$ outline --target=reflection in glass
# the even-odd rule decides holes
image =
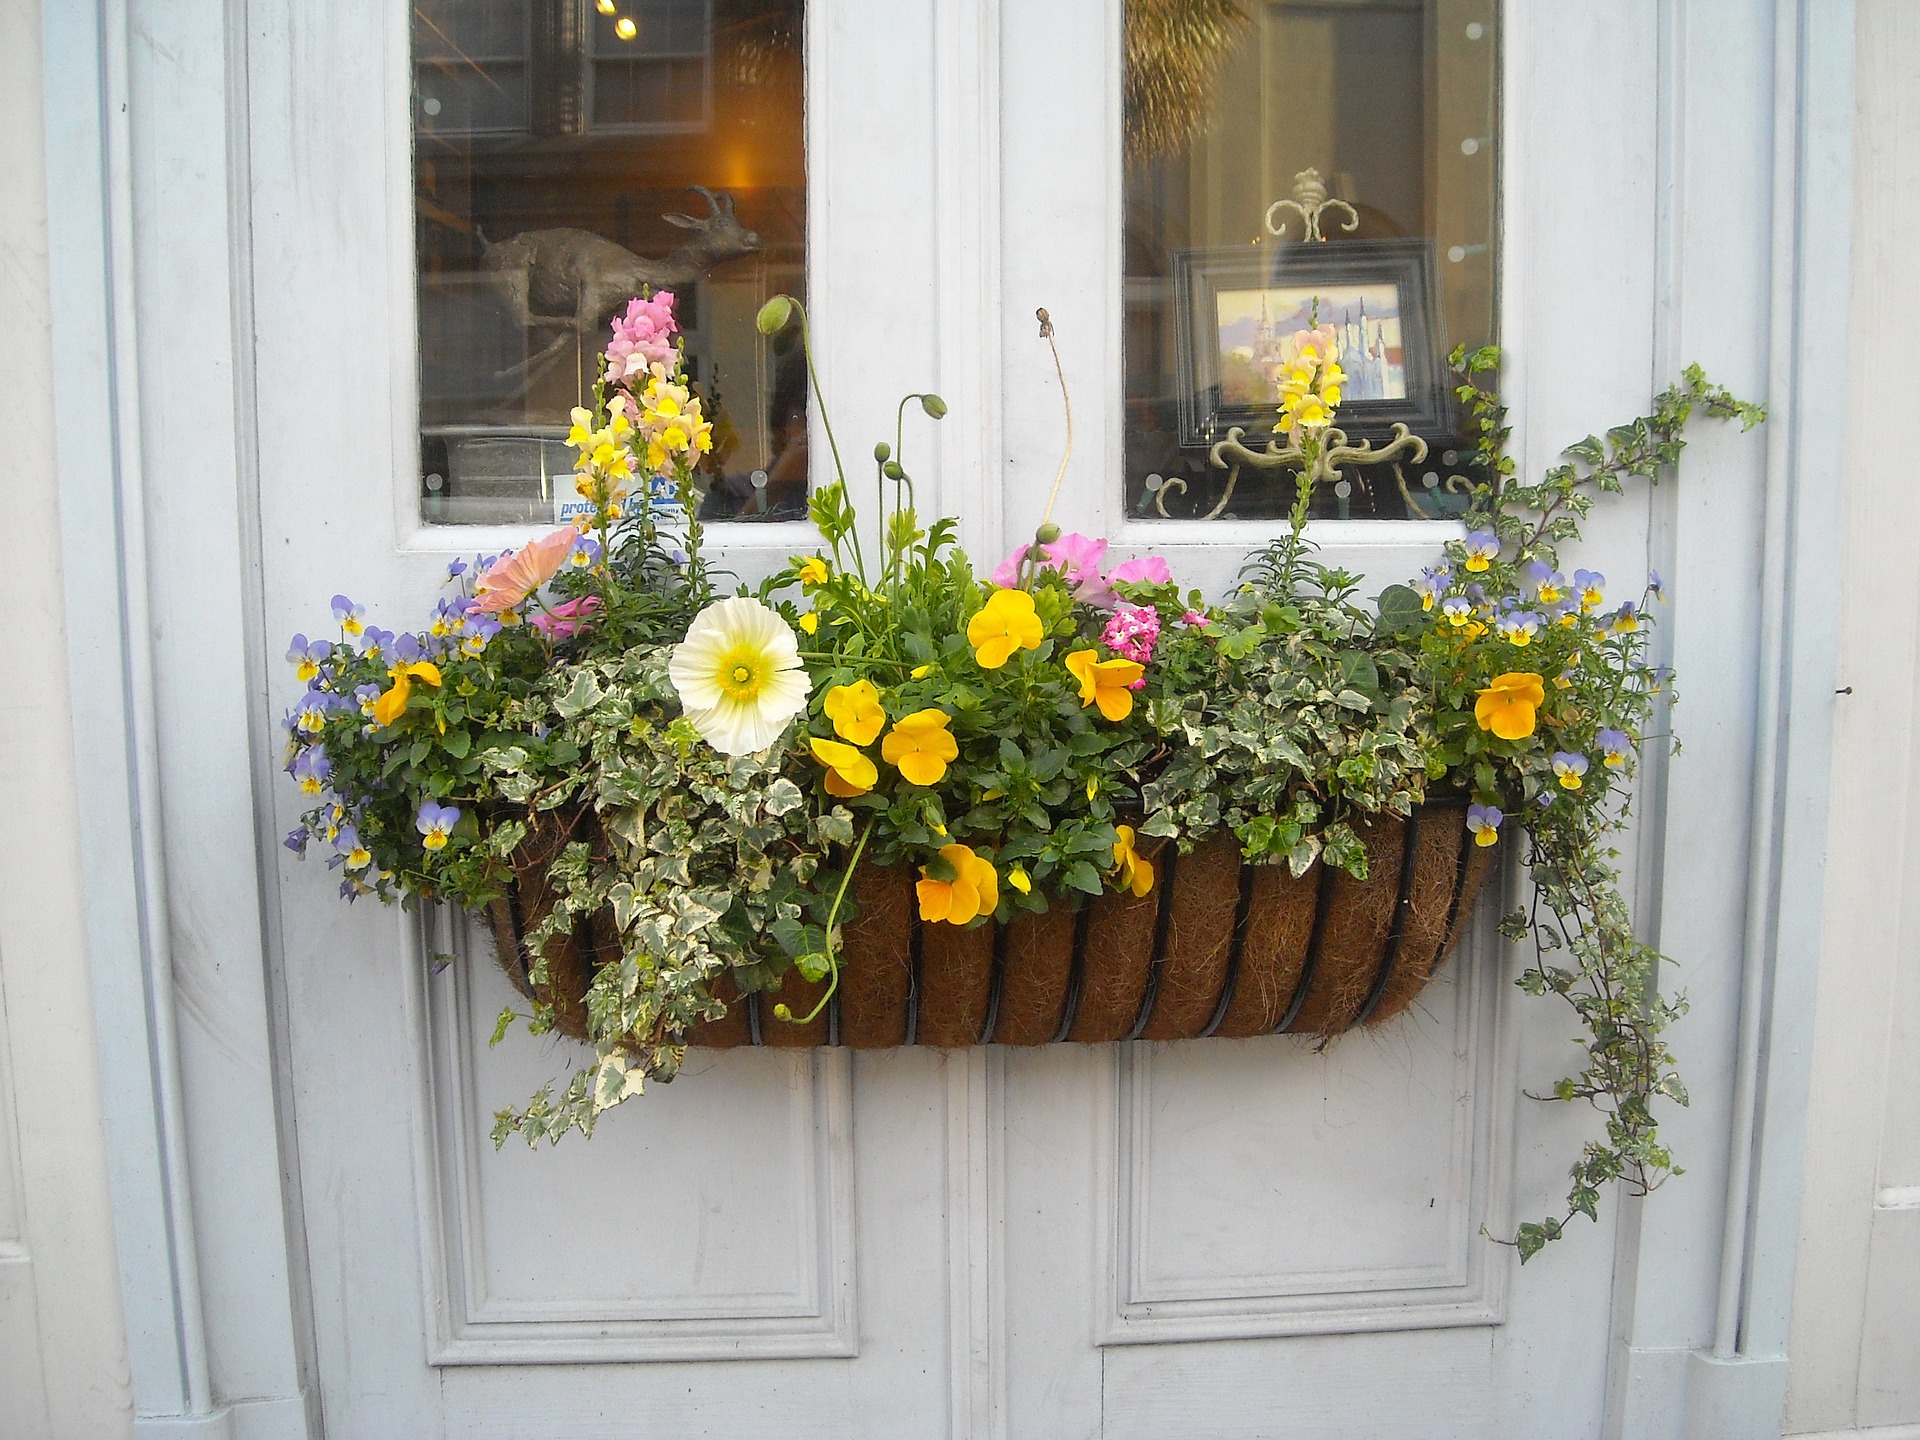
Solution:
[[[802,0],[416,0],[413,31],[422,516],[435,523],[551,523],[571,493],[572,454],[563,443],[571,409],[589,397],[612,317],[641,291],[673,291],[688,367],[715,425],[715,446],[698,477],[707,518],[784,519],[805,511],[807,385],[797,346],[758,336],[752,317],[773,293],[805,294],[805,182]]]
[[[1389,440],[1398,422],[1430,444],[1426,462],[1348,468],[1346,486],[1322,488],[1315,514],[1379,519],[1459,514],[1468,473],[1444,360],[1450,346],[1492,344],[1495,334],[1498,37],[1495,0],[1126,0],[1125,145],[1126,511],[1137,518],[1267,519],[1283,514],[1294,496],[1291,473],[1211,463],[1210,450],[1237,428],[1255,451],[1273,437],[1277,371],[1314,329],[1336,338],[1348,380],[1338,421],[1352,442]]]

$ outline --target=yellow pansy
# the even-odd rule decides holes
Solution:
[[[1032,595],[1023,590],[1001,589],[995,591],[984,606],[969,622],[967,632],[968,643],[974,647],[976,662],[984,669],[999,669],[1018,649],[1037,649],[1044,639],[1044,629],[1037,615]]]
[[[1523,739],[1533,734],[1536,726],[1536,711],[1545,702],[1543,679],[1538,673],[1510,672],[1496,677],[1488,687],[1479,690],[1474,715],[1480,727],[1505,740]]]
[[[877,689],[868,681],[863,679],[851,685],[836,686],[827,692],[823,702],[823,712],[841,739],[862,746],[871,743],[885,726],[886,718]]]
[[[1130,891],[1135,897],[1143,897],[1151,891],[1155,878],[1154,866],[1135,849],[1136,833],[1132,826],[1120,825],[1116,827],[1117,839],[1113,848],[1118,888]]]
[[[827,768],[825,787],[830,795],[845,798],[852,798],[867,793],[878,780],[877,768],[871,759],[854,746],[817,737],[810,737],[810,746],[817,761]]]
[[[1096,705],[1107,720],[1115,722],[1125,719],[1133,708],[1132,684],[1144,676],[1144,667],[1136,662],[1120,659],[1100,661],[1096,650],[1086,649],[1071,652],[1063,662],[1079,684],[1083,706]]]
[[[417,678],[427,685],[438,687],[443,684],[440,670],[431,662],[420,661],[399,665],[388,671],[393,684],[374,703],[372,714],[375,722],[383,726],[390,725],[405,712],[409,700],[412,680]]]
[[[822,557],[814,556],[806,559],[798,564],[796,575],[802,586],[809,588],[827,583],[830,573]]]
[[[929,867],[922,867],[916,890],[922,921],[964,925],[980,915],[990,915],[998,904],[997,876],[992,864],[965,845],[956,843],[941,847],[939,854],[955,874],[952,880],[935,879],[929,873]]]
[[[948,764],[958,756],[957,743],[947,729],[949,717],[937,708],[926,708],[898,720],[881,745],[883,759],[898,768],[904,779],[916,785],[931,786],[944,777]]]

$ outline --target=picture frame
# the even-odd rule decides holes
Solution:
[[[1318,319],[1343,331],[1341,363],[1347,377],[1337,423],[1353,438],[1385,435],[1396,422],[1425,437],[1448,430],[1449,409],[1431,240],[1417,238],[1299,244],[1277,247],[1205,247],[1175,251],[1172,265],[1175,299],[1179,440],[1182,449],[1205,449],[1239,426],[1251,445],[1274,436],[1279,396],[1271,371],[1287,356],[1287,339],[1307,330],[1317,301]]]

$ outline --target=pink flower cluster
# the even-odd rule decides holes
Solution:
[[[673,337],[679,331],[674,315],[675,296],[668,290],[645,297],[634,297],[623,316],[616,317],[612,324],[613,338],[606,351],[607,371],[610,380],[619,383],[644,372],[653,364],[670,364],[674,353]]]
[[[1106,647],[1119,657],[1144,665],[1151,662],[1161,630],[1160,616],[1153,607],[1129,606],[1119,607],[1108,621],[1103,631],[1102,640]],[[1142,675],[1130,688],[1139,689],[1144,687],[1145,679]]]
[[[1055,569],[1063,575],[1076,600],[1101,610],[1114,610],[1121,603],[1112,585],[1123,582],[1165,584],[1172,579],[1166,560],[1157,556],[1125,561],[1103,574],[1102,567],[1108,541],[1071,532],[1041,547],[1037,567]],[[1021,545],[991,575],[991,583],[1002,588],[1013,588],[1018,582],[1020,569],[1031,547]]]

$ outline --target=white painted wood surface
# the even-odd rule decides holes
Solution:
[[[36,7],[0,6],[0,386],[6,419],[0,434],[0,530],[9,551],[8,614],[0,641],[0,961],[0,1440],[113,1440],[131,1433],[133,1404],[115,1247],[87,938],[81,816],[75,790],[76,750],[68,694],[63,569],[86,566],[93,557],[62,556],[57,490],[48,480],[75,437],[57,436],[53,380],[41,27]]]
[[[1832,776],[1831,840],[1792,1343],[1789,1430],[1839,1432],[1856,1426],[1920,1428],[1920,1114],[1914,1102],[1920,1066],[1920,758],[1920,686],[1920,567],[1914,563],[1920,511],[1910,458],[1872,455],[1914,412],[1920,367],[1896,339],[1920,324],[1920,277],[1910,259],[1912,238],[1920,222],[1920,102],[1911,81],[1920,60],[1920,10],[1896,0],[1864,0],[1859,13],[1853,301],[1850,312],[1847,508],[1838,684],[1851,689],[1838,705]]]
[[[1840,0],[1508,8],[1503,327],[1521,455],[1536,472],[1569,440],[1638,410],[1687,358],[1781,408],[1770,436],[1700,435],[1680,487],[1610,507],[1579,558],[1631,587],[1652,559],[1670,581],[1689,744],[1635,843],[1640,892],[1696,1001],[1677,1035],[1696,1105],[1670,1122],[1691,1173],[1646,1208],[1616,1205],[1523,1271],[1476,1233],[1552,1209],[1591,1116],[1512,1101],[1565,1073],[1571,1022],[1506,986],[1519,961],[1484,939],[1456,961],[1419,1014],[1318,1057],[1291,1040],[1115,1050],[706,1057],[584,1147],[496,1157],[474,1131],[486,1107],[569,1065],[556,1043],[472,1044],[498,982],[485,968],[428,976],[409,920],[337,898],[274,847],[296,806],[272,770],[285,638],[345,589],[390,624],[425,609],[448,555],[498,538],[425,530],[414,515],[412,275],[405,7],[378,0],[202,6],[133,0],[104,12],[127,82],[97,78],[105,115],[127,93],[119,358],[135,406],[116,426],[131,454],[140,601],[128,653],[170,640],[127,704],[152,706],[164,800],[123,803],[122,820],[167,827],[163,897],[182,926],[180,1146],[194,1175],[191,1245],[169,1261],[205,1295],[204,1380],[155,1430],[365,1436],[1250,1434],[1530,1437],[1685,1434],[1694,1351],[1714,1349],[1724,1247],[1736,1280],[1768,1278],[1722,1230],[1730,1210],[1767,1222],[1798,1158],[1749,1166],[1758,1130],[1729,1142],[1739,1074],[1756,1075],[1767,1114],[1792,1114],[1791,1068],[1775,1095],[1753,1030],[1741,1022],[1742,979],[1796,963],[1748,934],[1748,828],[1792,766],[1754,769],[1773,715],[1830,698],[1766,646],[1831,647],[1818,608],[1796,621],[1784,584],[1828,473],[1798,448],[1833,432],[1826,392],[1806,379],[1804,188],[1831,135],[1830,75],[1807,37],[1852,34]],[[902,385],[936,384],[953,403],[931,488],[983,560],[1030,530],[1058,455],[1057,394],[1030,316],[1043,303],[1059,325],[1080,428],[1064,515],[1224,579],[1250,536],[1120,523],[1118,0],[1070,0],[1044,7],[822,0],[810,21],[811,254],[824,376],[843,437],[871,429]],[[1431,556],[1438,531],[1359,525],[1321,531],[1334,558],[1387,578]],[[1713,1375],[1765,1408],[1766,1331],[1785,1303],[1759,1282],[1745,1333]],[[804,527],[763,527],[733,554],[745,573],[804,542]],[[581,1262],[579,1236],[631,1237],[599,1267]],[[672,1171],[650,1162],[697,1127],[710,1132]],[[260,878],[257,929],[236,893]],[[190,563],[200,590],[165,584]]]

